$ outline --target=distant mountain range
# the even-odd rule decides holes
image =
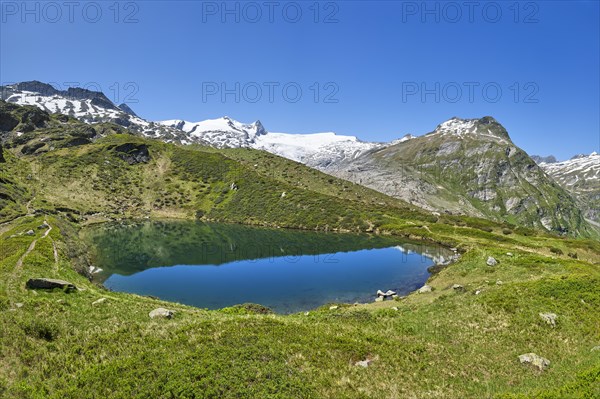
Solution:
[[[490,116],[479,119],[467,119],[453,118],[439,125],[431,132],[404,142],[369,151],[353,159],[341,162],[324,169],[327,173],[362,184],[432,211],[466,214],[562,232],[587,230],[586,224],[575,201],[564,189],[550,178],[527,154],[513,143],[504,127]]]
[[[564,188],[572,194],[579,204],[589,222],[600,228],[600,154],[593,152],[589,155],[577,155],[569,160],[560,162],[543,162],[539,164],[541,168]]]
[[[197,144],[221,148],[250,148],[263,150],[313,167],[332,175],[361,184],[431,211],[470,215],[571,234],[587,233],[590,229],[581,212],[594,225],[600,222],[598,212],[599,192],[598,155],[594,154],[559,163],[554,157],[531,157],[513,143],[504,127],[493,118],[469,119],[453,118],[440,124],[431,132],[419,137],[408,135],[389,143],[364,142],[353,136],[345,136],[332,133],[296,134],[269,132],[260,121],[244,124],[227,117],[197,122],[180,120],[148,121],[138,116],[127,104],[115,105],[102,93],[79,89],[60,91],[45,83],[34,81],[0,87],[0,98],[10,103],[36,106],[48,112],[65,114],[91,124],[109,122],[122,126],[135,134],[180,144]]]

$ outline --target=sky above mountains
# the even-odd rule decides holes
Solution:
[[[149,120],[180,119],[195,121],[228,115],[245,123],[260,119],[269,131],[307,132],[333,131],[371,141],[391,141],[407,133],[422,134],[433,130],[437,124],[453,116],[471,118],[492,115],[507,128],[514,142],[530,153],[553,154],[560,159],[600,150],[600,7],[598,1],[488,2],[355,1],[333,2],[196,2],[192,1],[92,2],[0,2],[0,84],[39,79],[61,89],[74,85],[102,91],[116,103],[125,102],[141,116]]]

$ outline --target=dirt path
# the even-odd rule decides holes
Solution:
[[[24,259],[34,250],[37,243],[40,239],[46,238],[53,228],[45,221],[48,226],[48,228],[41,237],[36,239],[31,242],[28,248],[24,254],[19,258],[6,282],[6,292],[12,306],[14,306],[14,297],[15,291],[13,291],[14,285],[20,271],[22,270]],[[24,287],[20,287],[21,290],[24,290]]]
[[[27,215],[25,216],[33,216],[33,215],[35,212],[35,210],[31,208],[31,204],[35,197],[33,197],[27,202],[26,207]]]
[[[31,207],[31,203],[35,200],[35,197],[33,197],[25,204],[26,210],[26,214],[0,224],[0,234],[2,234],[9,230],[12,227],[13,223],[25,217],[31,217],[35,216],[35,211],[36,210]]]
[[[59,262],[57,249],[56,244],[54,240],[52,240],[53,251],[54,259],[54,270],[57,274],[59,270],[58,266],[58,262]]]

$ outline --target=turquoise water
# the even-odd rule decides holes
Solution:
[[[377,290],[394,290],[401,296],[422,286],[429,276],[428,267],[434,264],[434,258],[447,253],[444,249],[399,242],[395,239],[362,235],[307,232],[254,228],[242,226],[188,222],[147,222],[140,224],[122,226],[114,225],[86,232],[85,237],[93,246],[95,265],[104,270],[94,277],[111,290],[154,296],[164,299],[204,308],[214,309],[249,302],[267,306],[279,313],[289,313],[313,309],[327,303],[373,302]]]

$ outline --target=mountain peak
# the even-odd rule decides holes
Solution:
[[[416,137],[411,134],[406,134],[401,138],[394,140],[389,144],[392,145],[393,145],[405,142],[414,138]]]
[[[510,140],[508,133],[504,127],[491,116],[487,116],[477,119],[463,119],[455,116],[438,125],[434,131],[429,134],[434,134],[455,135],[461,137],[468,134],[475,134],[485,136],[492,136],[506,140]]]
[[[546,163],[554,163],[558,162],[555,156],[551,155],[547,156],[532,155],[530,156],[537,164]]]
[[[128,114],[132,116],[139,117],[126,103],[122,103],[117,107]]]
[[[16,90],[33,92],[48,96],[54,95],[59,93],[59,91],[49,84],[35,80],[31,81],[22,82],[7,86]]]
[[[1,98],[7,100],[14,94],[20,95],[20,93],[25,92],[33,93],[42,97],[49,97],[60,96],[70,101],[77,100],[83,101],[90,100],[92,105],[98,106],[106,109],[119,111],[118,107],[101,92],[86,89],[78,87],[70,87],[66,90],[58,90],[49,84],[33,80],[35,81],[27,81],[5,86],[0,86],[1,92]],[[15,99],[15,101],[10,101],[19,103],[19,99]]]
[[[267,134],[267,131],[264,126],[261,122],[260,120],[256,120],[253,125],[255,126],[257,136]]]
[[[596,157],[600,155],[595,151],[588,155],[584,154],[578,154],[570,158],[570,160],[582,159]]]

